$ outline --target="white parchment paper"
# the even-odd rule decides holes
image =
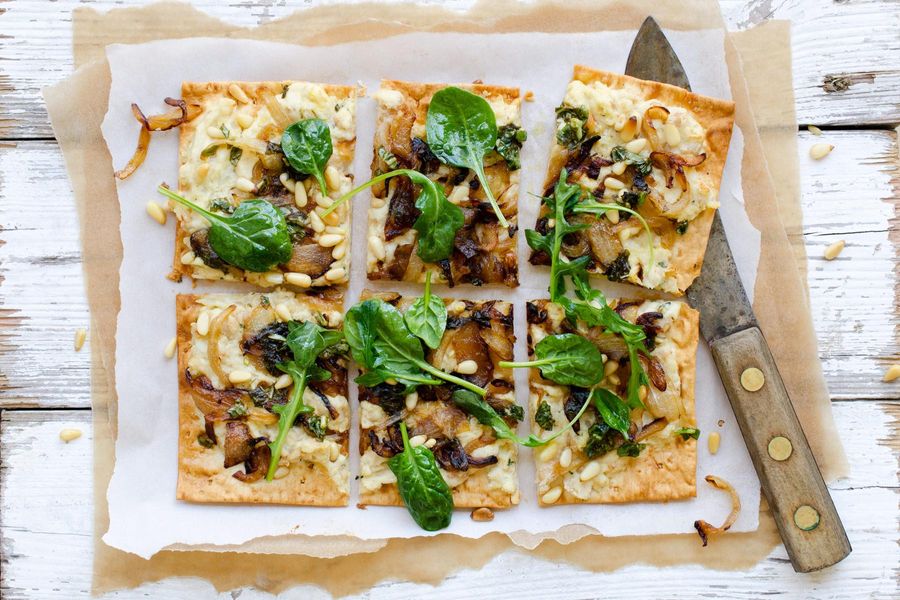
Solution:
[[[171,267],[173,226],[160,227],[144,213],[147,200],[162,201],[154,191],[160,182],[177,183],[177,132],[154,134],[146,162],[131,179],[118,183],[124,253],[120,274],[121,309],[116,337],[116,381],[119,419],[115,469],[108,491],[110,526],[103,540],[113,547],[147,557],[170,545],[237,544],[259,537],[291,534],[355,536],[364,540],[432,535],[418,528],[402,507],[356,508],[357,487],[354,482],[349,507],[337,508],[189,504],[175,500],[178,434],[176,361],[164,359],[162,349],[175,333],[174,295],[183,291],[209,292],[248,288],[236,284],[171,282],[165,278]],[[163,97],[179,97],[181,81],[248,80],[303,80],[345,84],[359,81],[374,93],[381,78],[457,83],[480,79],[489,84],[518,86],[534,93],[534,102],[523,102],[523,123],[530,136],[524,148],[519,217],[520,231],[534,225],[541,193],[554,126],[554,107],[560,103],[575,63],[622,72],[635,31],[580,34],[456,34],[416,33],[381,40],[324,47],[308,47],[245,40],[185,39],[106,48],[113,80],[103,132],[116,166],[124,165],[133,152],[138,129],[129,105],[136,101],[147,114],[164,111]],[[698,497],[684,502],[537,507],[531,449],[519,449],[521,504],[487,522],[473,522],[465,511],[458,511],[446,533],[475,538],[493,531],[508,533],[518,544],[532,548],[543,538],[556,538],[563,527],[579,523],[607,536],[692,532],[696,518],[719,523],[731,510],[728,496],[705,483],[703,477],[711,472],[733,483],[745,506],[732,530],[751,531],[758,527],[759,484],[706,344],[697,353],[696,417],[703,436],[698,447]],[[743,145],[740,130],[735,130],[720,194],[722,216],[746,289],[752,292],[759,255],[759,234],[750,224],[744,211],[740,174]],[[666,32],[683,63],[695,92],[730,99],[722,31]],[[516,358],[526,359],[524,301],[547,296],[547,270],[529,265],[524,235],[519,235],[520,288],[435,288],[441,296],[476,299],[498,298],[515,302]],[[365,225],[368,196],[360,196],[353,210],[351,283],[347,292],[348,307],[366,286],[420,296],[420,287],[406,284],[370,285],[365,280]],[[369,178],[376,103],[364,97],[358,105],[356,181]],[[358,418],[354,415],[351,437],[351,476],[358,472]],[[527,372],[516,372],[517,402],[527,406]],[[722,432],[720,451],[712,457],[706,448],[706,433]],[[612,296],[634,294],[634,287],[597,283]]]

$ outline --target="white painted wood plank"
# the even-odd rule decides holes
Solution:
[[[518,552],[505,553],[478,571],[470,570],[454,574],[437,587],[390,582],[377,585],[366,598],[464,598],[490,585],[491,598],[606,597],[633,597],[636,591],[646,598],[695,598],[700,595],[718,598],[758,598],[766,594],[789,598],[894,598],[900,591],[894,574],[898,568],[896,513],[898,496],[896,461],[888,444],[896,435],[881,403],[837,402],[834,407],[843,440],[853,461],[851,477],[830,487],[855,549],[848,559],[823,573],[804,576],[794,574],[781,547],[759,565],[739,575],[688,566],[666,569],[636,566],[608,574],[594,574],[567,564],[552,564]],[[86,411],[5,411],[0,426],[0,485],[5,490],[0,505],[1,538],[4,558],[0,595],[11,600],[27,598],[65,599],[85,597],[89,594],[91,563],[91,466],[90,413]],[[216,596],[208,584],[181,578],[110,595],[115,598],[162,597],[168,598],[233,597],[228,592]],[[63,427],[80,427],[86,435],[66,445],[57,436]],[[283,595],[287,598],[326,598],[320,590],[299,588]],[[250,589],[243,589],[241,599],[271,597]],[[900,414],[900,402],[889,405],[894,415]]]
[[[900,123],[900,33],[900,4],[892,0],[872,0],[865,2],[825,2],[821,0],[722,0],[723,13],[730,29],[750,27],[769,18],[792,19],[795,92],[799,122],[839,125],[892,124]],[[71,10],[81,4],[87,4],[103,12],[122,5],[121,0],[58,0],[50,5],[44,0],[15,0],[6,2],[0,10],[0,54],[4,59],[0,64],[0,138],[52,137],[39,89],[66,77],[72,70],[71,43]],[[252,26],[292,13],[301,3],[233,0],[191,0],[191,4],[230,23],[243,26]],[[852,84],[847,91],[828,93],[821,87],[825,77],[846,75]],[[456,9],[472,5],[473,0],[417,0],[421,3],[442,4]],[[306,0],[301,6],[332,3],[336,0]],[[129,4],[147,4],[152,0],[134,0]]]
[[[805,243],[810,260],[808,280],[811,292],[812,310],[827,382],[834,398],[897,398],[897,386],[880,383],[881,376],[889,362],[900,359],[900,343],[892,326],[898,248],[888,239],[900,194],[890,179],[898,178],[896,134],[886,131],[829,132],[820,139],[803,132],[800,141]],[[89,407],[88,369],[90,352],[75,353],[72,348],[74,330],[88,323],[78,247],[76,217],[59,150],[51,141],[0,145],[0,238],[7,244],[0,246],[0,307],[0,341],[9,351],[0,353],[0,371],[8,380],[0,383],[0,406]],[[823,139],[836,145],[833,154],[818,163],[808,159],[808,145]],[[824,248],[837,238],[847,239],[847,248],[838,260],[828,262],[821,258]]]

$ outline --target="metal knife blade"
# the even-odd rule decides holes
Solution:
[[[700,330],[708,342],[727,393],[794,569],[800,573],[822,569],[842,560],[852,550],[841,522],[815,461],[765,339],[760,330],[739,276],[720,218],[716,212],[707,246],[702,272],[686,292],[690,304],[700,311]],[[690,89],[688,78],[679,59],[655,20],[649,16],[641,26],[628,57],[625,75]],[[751,368],[759,369],[764,379],[760,387],[743,385],[741,376]]]

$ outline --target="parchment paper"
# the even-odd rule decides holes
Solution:
[[[366,540],[429,535],[411,520],[405,510],[389,507],[356,508],[358,487],[353,484],[349,508],[204,505],[175,501],[178,433],[177,366],[159,353],[175,330],[174,296],[192,289],[190,281],[177,285],[165,279],[171,255],[172,227],[162,228],[146,216],[145,205],[159,181],[177,182],[178,135],[156,135],[144,164],[134,176],[118,184],[124,254],[120,272],[121,307],[116,338],[116,379],[119,407],[116,465],[108,494],[111,526],[103,541],[146,558],[170,544],[239,544],[257,537],[301,533],[308,535],[348,535]],[[162,109],[160,98],[178,95],[182,81],[275,80],[296,79],[334,83],[358,81],[375,91],[381,78],[454,82],[478,79],[497,85],[518,85],[534,92],[534,102],[523,103],[523,124],[531,135],[523,153],[520,222],[526,228],[535,221],[555,124],[554,107],[560,103],[575,63],[587,59],[596,67],[621,72],[636,31],[569,34],[524,33],[499,35],[479,34],[419,33],[329,47],[311,47],[242,40],[203,39],[173,40],[107,48],[112,80],[108,112],[102,128],[115,164],[125,164],[133,152],[136,124],[129,108],[133,101],[150,113]],[[468,511],[458,511],[445,533],[477,538],[493,531],[510,534],[514,542],[530,549],[546,538],[568,541],[592,531],[609,536],[692,532],[698,514],[710,515],[713,521],[724,519],[731,507],[727,496],[702,482],[703,473],[723,474],[748,506],[758,505],[759,482],[740,435],[726,435],[716,457],[699,447],[697,498],[678,502],[538,507],[534,484],[532,450],[519,449],[522,501],[518,507],[496,513],[488,524],[467,518]],[[742,277],[752,291],[759,254],[759,236],[744,212],[740,176],[743,142],[736,129],[720,192],[724,220]],[[723,30],[699,30],[668,33],[696,92],[719,98],[730,98]],[[547,296],[548,271],[521,260],[521,285],[516,289],[462,286],[451,290],[438,286],[435,292],[449,298],[501,298],[515,303],[518,359],[526,360],[524,305],[527,300]],[[736,424],[709,351],[704,345],[698,354],[696,390],[698,425],[703,432],[736,430]],[[367,219],[363,196],[353,211],[351,277],[346,307],[354,304],[364,286]],[[369,97],[358,102],[355,177],[362,182],[369,176],[375,123],[375,102]],[[753,531],[758,524],[757,511],[742,511],[732,530]],[[527,372],[517,371],[517,401],[525,407],[528,400]],[[421,286],[389,284],[381,286],[414,296],[421,295]],[[198,293],[223,291],[222,283],[199,282],[192,287]],[[528,256],[524,236],[519,236],[519,257]],[[351,428],[350,448],[358,448],[357,429]],[[606,291],[634,294],[629,285]],[[561,528],[584,524],[580,534]],[[351,474],[358,469],[355,451],[351,458]]]
[[[75,10],[73,37],[78,74],[44,92],[48,107],[71,180],[82,225],[87,293],[94,317],[92,386],[94,403],[95,511],[94,592],[101,592],[177,576],[202,577],[221,591],[248,584],[274,592],[303,583],[316,584],[338,595],[356,592],[387,578],[436,583],[458,569],[477,568],[513,546],[505,536],[494,534],[473,542],[449,536],[388,542],[380,552],[323,560],[306,559],[301,570],[291,557],[247,554],[275,546],[274,539],[240,547],[243,553],[163,552],[147,561],[111,548],[99,540],[107,525],[105,494],[113,463],[115,397],[108,368],[113,363],[115,318],[118,307],[118,212],[110,158],[99,132],[109,89],[109,69],[102,57],[105,43],[136,42],[193,35],[257,37],[284,41],[335,42],[386,36],[413,29],[472,31],[582,31],[636,27],[649,11],[666,27],[681,28],[722,26],[716,1],[692,2],[693,9],[640,1],[624,3],[597,0],[542,4],[526,8],[505,0],[481,4],[465,15],[425,7],[356,5],[350,15],[345,7],[320,7],[250,30],[229,26],[188,6],[168,4],[98,13],[90,9]],[[774,191],[750,110],[759,111],[748,95],[747,83],[773,115],[782,114],[781,128],[794,132],[791,94],[770,95],[759,90],[791,90],[789,24],[774,22],[729,38],[728,64],[738,108],[737,122],[745,129],[744,191],[751,205],[751,218],[762,231],[772,233],[763,249],[755,306],[826,480],[847,472],[846,461],[838,444],[808,312],[796,307],[804,292],[803,281],[783,265],[789,249],[775,209]],[[592,536],[567,545],[546,541],[531,553],[550,561],[564,560],[594,571],[609,571],[637,562],[662,566],[692,563],[717,568],[747,568],[766,556],[778,542],[774,524],[763,501],[760,528],[752,534],[730,534],[718,538],[710,548],[702,548],[694,535],[608,538]],[[756,61],[755,78],[744,82],[741,61],[731,42],[736,39],[743,57],[767,56],[768,60]],[[767,302],[777,306],[776,297],[784,300],[791,318],[784,324],[762,308]],[[766,146],[767,153],[789,160],[793,147]],[[760,284],[773,282],[768,272],[776,269],[782,288]],[[799,197],[784,197],[799,215]],[[796,189],[797,173],[793,170],[785,181]],[[315,540],[320,548],[327,548],[328,541]]]

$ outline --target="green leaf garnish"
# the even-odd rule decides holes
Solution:
[[[333,148],[330,130],[328,125],[323,119],[305,119],[292,124],[285,129],[282,136],[281,147],[286,160],[293,169],[301,173],[314,176],[318,182],[323,196],[328,195],[324,173],[326,165],[333,152]]]

